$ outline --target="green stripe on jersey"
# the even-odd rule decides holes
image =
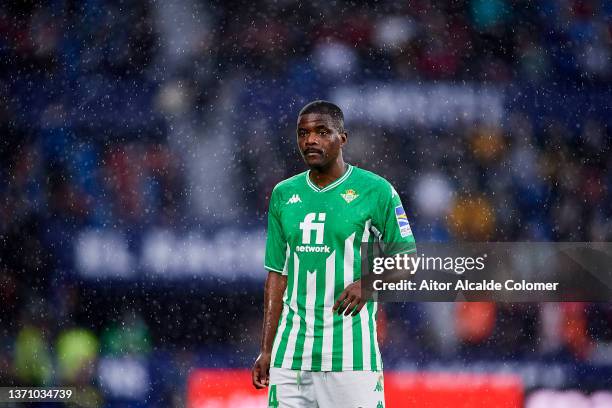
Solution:
[[[314,333],[314,337],[312,353],[312,371],[321,371],[323,338],[323,317],[325,292],[326,274],[330,272],[326,269],[317,270],[316,275],[316,287]]]
[[[364,312],[363,308],[359,315],[352,317],[353,348],[353,370],[363,370],[363,345],[362,338],[365,333],[362,333],[361,318],[360,314]],[[353,280],[355,281],[361,279],[361,273],[360,266],[361,260],[360,256],[356,256],[352,266]],[[357,254],[360,250],[361,240],[359,240],[353,245],[354,251]],[[365,236],[369,236],[368,230],[359,235],[362,240]],[[369,222],[367,222],[363,229],[369,228]]]

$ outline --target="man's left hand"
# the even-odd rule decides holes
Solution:
[[[344,311],[344,316],[352,315],[353,316],[357,315],[366,303],[367,299],[362,298],[361,284],[361,280],[358,280],[347,286],[337,299],[333,307],[333,311],[338,313],[340,316]]]

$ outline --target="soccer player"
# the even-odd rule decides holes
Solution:
[[[327,101],[313,101],[299,112],[297,126],[297,144],[309,170],[281,182],[274,188],[270,198],[265,259],[265,267],[268,271],[264,296],[264,318],[261,351],[252,370],[253,385],[257,388],[268,387],[268,405],[272,407],[345,407],[384,408],[383,368],[377,340],[376,319],[377,303],[362,297],[360,243],[391,243],[402,250],[393,253],[408,253],[416,251],[415,242],[397,191],[382,177],[346,163],[341,150],[347,142],[348,134],[344,128],[344,115],[339,107]]]

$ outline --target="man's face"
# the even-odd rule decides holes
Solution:
[[[302,115],[298,117],[297,130],[297,140],[300,151],[307,165],[311,168],[325,168],[331,163],[335,161],[347,139],[346,132],[339,132],[331,116],[327,114],[322,114],[312,113]]]

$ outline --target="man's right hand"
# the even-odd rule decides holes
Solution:
[[[271,353],[261,353],[256,360],[253,367],[252,372],[252,378],[253,384],[256,389],[261,389],[267,387],[269,384],[269,373],[271,358]]]
[[[258,389],[264,388],[269,385],[269,373],[274,337],[275,337],[283,306],[282,299],[287,286],[287,276],[272,271],[268,273],[266,280],[264,295],[264,315],[262,329],[261,353],[256,360],[252,370],[252,378],[253,386]]]

